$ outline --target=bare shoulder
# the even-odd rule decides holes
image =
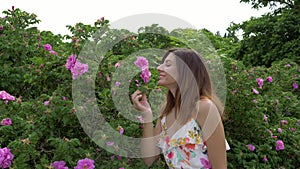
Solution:
[[[199,100],[196,104],[198,111],[198,113],[208,113],[211,109],[216,107],[212,100],[208,99],[203,99]]]
[[[202,127],[207,118],[209,114],[212,115],[218,115],[219,113],[217,108],[213,101],[209,99],[203,99],[199,100],[196,104],[197,110],[196,114],[197,113],[196,117],[197,121],[200,125]]]

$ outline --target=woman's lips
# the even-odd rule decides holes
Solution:
[[[162,78],[166,76],[164,74],[160,74],[159,78]]]

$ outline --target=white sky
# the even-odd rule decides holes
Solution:
[[[252,9],[250,4],[240,3],[239,0],[193,0],[179,1],[161,0],[150,0],[146,1],[140,0],[108,0],[104,1],[98,0],[86,0],[82,1],[68,0],[53,0],[49,1],[37,0],[0,0],[0,8],[1,12],[5,10],[9,9],[13,6],[27,12],[36,14],[41,21],[38,25],[39,30],[47,30],[52,32],[55,34],[70,34],[65,25],[74,25],[79,22],[86,24],[92,24],[99,18],[104,17],[112,23],[118,21],[118,20],[132,15],[148,13],[155,13],[171,15],[187,22],[199,29],[205,28],[214,33],[218,31],[223,35],[225,33],[231,22],[240,23],[249,19],[251,16],[258,17],[270,10],[266,8],[258,10]],[[1,13],[0,16],[5,15]]]

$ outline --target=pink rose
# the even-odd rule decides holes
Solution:
[[[267,81],[271,83],[273,80],[271,76],[269,76],[265,79],[267,79]]]
[[[293,85],[292,85],[295,90],[299,88],[297,87],[299,87],[297,83],[294,82]]]
[[[259,86],[259,88],[262,88],[264,80],[261,78],[257,78],[256,80]]]
[[[276,150],[279,151],[284,149],[284,144],[282,140],[277,140],[276,143]]]
[[[138,57],[136,61],[135,60],[134,64],[142,69],[144,67],[148,67],[148,60],[144,57],[140,57],[142,56]]]
[[[259,92],[255,89],[253,88],[252,90],[254,94],[259,94]]]
[[[11,126],[12,124],[12,120],[9,118],[5,118],[1,121],[1,125],[4,126]]]
[[[52,46],[49,44],[45,44],[44,47],[45,50],[51,51],[52,50]]]
[[[250,144],[246,145],[250,151],[254,151],[255,150],[255,146],[251,145],[253,144]]]

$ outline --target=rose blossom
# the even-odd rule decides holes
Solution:
[[[114,142],[106,142],[106,146],[113,146],[114,144]]]
[[[14,156],[10,151],[10,149],[6,147],[1,149],[0,147],[0,168],[9,168],[11,165],[11,161],[13,160]]]
[[[281,120],[280,122],[280,126],[282,126],[282,124],[287,124],[289,123],[285,120]]]
[[[49,44],[45,44],[44,47],[45,50],[51,51],[52,50],[52,46]]]
[[[259,88],[262,88],[264,80],[261,78],[257,78],[256,80],[259,86]]]
[[[68,59],[67,60],[66,66],[65,64],[67,70],[71,70],[71,68],[75,66],[76,60],[76,55],[70,55]]]
[[[86,159],[79,160],[77,164],[78,165],[73,168],[75,169],[93,169],[95,168],[94,164],[94,160],[88,159],[90,158],[84,158]]]
[[[284,148],[284,144],[282,140],[277,140],[276,143],[276,149],[277,151],[285,149]]]
[[[299,87],[297,83],[294,82],[293,85],[293,87],[295,90],[299,88],[297,87]]]
[[[122,84],[119,82],[115,82],[115,86],[118,87]]]
[[[12,124],[12,120],[9,118],[5,118],[1,121],[1,125],[4,126],[11,126]]]
[[[7,101],[10,100],[10,101],[14,101],[15,99],[16,98],[5,91],[0,91],[0,99]]]
[[[142,69],[143,67],[148,66],[148,62],[146,58],[144,57],[140,57],[142,56],[138,57],[137,58],[137,59],[134,63],[134,64]]]
[[[259,94],[259,92],[255,89],[253,88],[252,90],[254,94]]]
[[[81,63],[77,61],[74,66],[74,67],[71,68],[71,72],[73,76],[72,77],[73,79],[77,79],[78,76],[82,75],[86,72],[88,71],[88,65],[86,64]]]
[[[51,166],[52,166],[56,169],[68,169],[68,167],[64,166],[67,164],[63,161],[56,161],[52,163]]]
[[[263,160],[264,162],[268,162],[268,160],[266,156],[264,156]]]
[[[147,83],[148,83],[150,79],[151,73],[148,68],[149,67],[144,67],[142,70],[142,72],[140,76],[146,84]]]
[[[269,76],[265,79],[267,79],[267,81],[271,83],[273,80],[271,76]]]
[[[255,146],[251,145],[253,144],[250,144],[246,145],[250,151],[254,151],[255,150]]]
[[[123,127],[119,125],[117,128],[118,131],[119,129],[119,133],[122,135],[124,132],[124,128]]]
[[[115,64],[115,68],[118,68],[121,64],[122,63],[118,62]]]
[[[48,101],[44,101],[43,105],[44,103],[44,106],[48,106],[50,102],[49,99]]]
[[[53,55],[57,55],[57,52],[56,52],[52,50],[49,52],[49,53]]]

